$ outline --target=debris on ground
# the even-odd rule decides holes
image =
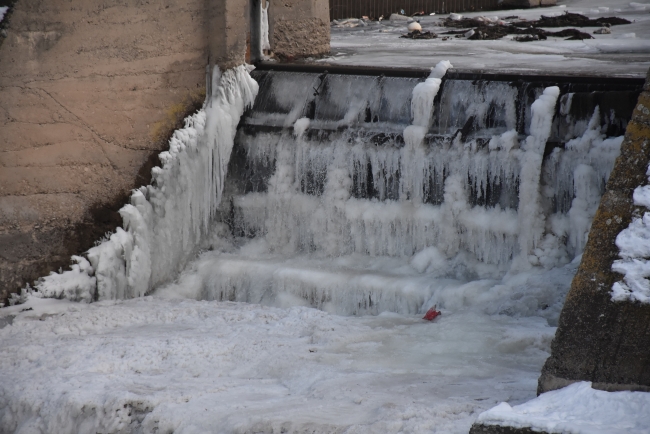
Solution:
[[[392,21],[409,21],[411,18],[402,14],[401,14],[394,13],[390,15],[389,20]]]
[[[541,38],[537,35],[523,35],[521,36],[515,36],[512,40],[519,42],[528,42],[537,41]],[[546,39],[546,37],[543,38]]]
[[[340,28],[347,28],[364,27],[368,26],[371,20],[370,20],[365,17],[361,19],[352,18],[340,20],[333,20],[331,23],[331,27]]]
[[[434,39],[438,37],[439,36],[435,33],[428,31],[422,32],[418,30],[413,30],[415,31],[410,32],[407,34],[402,35],[401,38],[416,39]]]
[[[566,12],[565,14],[557,16],[549,17],[542,15],[539,20],[528,21],[517,16],[508,16],[503,20],[499,20],[498,17],[488,17],[482,16],[469,18],[458,15],[452,18],[451,16],[441,21],[443,26],[447,27],[462,28],[479,27],[477,26],[495,24],[522,28],[557,27],[598,27],[606,25],[616,25],[631,24],[631,22],[623,18],[615,17],[603,17],[595,19],[591,19],[581,14]]]
[[[628,20],[616,17],[609,17],[594,19],[590,19],[582,15],[568,12],[562,15],[554,17],[542,16],[539,20],[529,21],[522,19],[517,16],[509,16],[502,20],[497,17],[488,17],[482,16],[469,18],[458,15],[441,20],[443,26],[460,29],[445,32],[446,35],[453,35],[457,38],[465,38],[471,40],[493,40],[500,39],[508,35],[515,35],[513,40],[523,42],[546,40],[548,36],[566,38],[566,40],[575,40],[594,39],[589,33],[583,32],[575,28],[566,29],[556,32],[545,30],[541,27],[567,27],[574,26],[578,27],[595,26],[602,27],[592,33],[597,34],[610,34],[612,25],[630,24]]]
[[[530,21],[526,23],[535,27],[596,27],[601,26],[604,24],[616,25],[631,24],[631,22],[626,19],[617,17],[603,17],[595,19],[591,19],[583,15],[575,13],[571,13],[567,11],[565,14],[550,17],[542,15],[540,19],[536,21]]]
[[[546,36],[563,37],[568,38],[565,40],[574,40],[593,39],[593,37],[589,34],[578,30],[573,28],[569,28],[571,29],[566,29],[561,31],[555,32],[550,32],[546,31],[545,34]]]
[[[407,27],[408,31],[411,32],[417,31],[421,32],[422,30],[422,28],[419,22],[415,21],[414,21],[410,23],[409,23]]]
[[[435,305],[427,311],[425,315],[422,319],[429,321],[431,321],[437,317],[441,315],[441,312],[436,310],[437,306]]]
[[[596,34],[611,34],[611,25],[606,23],[599,29],[594,31],[593,33]]]

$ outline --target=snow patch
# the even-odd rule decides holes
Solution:
[[[610,434],[637,434],[648,433],[648,414],[650,414],[650,393],[625,391],[617,392],[609,392],[592,389],[590,382],[578,382],[559,390],[547,392],[528,402],[513,407],[505,402],[479,415],[476,422],[480,424],[506,426],[516,428],[528,428],[539,432],[585,434],[597,433]]]
[[[645,211],[642,216],[633,218],[628,227],[620,232],[616,239],[616,244],[619,249],[620,259],[613,262],[612,270],[623,275],[623,280],[614,283],[612,290],[612,301],[637,301],[643,303],[650,303],[650,258],[650,220],[650,211]],[[635,205],[650,209],[650,185],[636,187],[633,194],[633,200]],[[646,174],[650,176],[650,166]]]

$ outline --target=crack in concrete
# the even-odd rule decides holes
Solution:
[[[88,124],[73,112],[65,106],[55,98],[46,90],[42,88],[36,88],[45,93],[56,103],[67,112],[79,121],[86,129],[94,134],[98,139],[104,143],[109,144],[113,144],[113,143],[105,139]],[[112,162],[105,149],[101,146],[99,146],[108,162],[115,171],[119,172],[118,167]]]

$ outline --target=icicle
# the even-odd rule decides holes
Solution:
[[[270,0],[266,0],[266,6],[265,8],[262,1],[260,1],[261,17],[261,25],[260,34],[261,40],[260,45],[262,50],[270,50],[271,48],[269,40],[269,28],[268,11],[270,4]]]
[[[201,111],[187,119],[184,129],[176,131],[170,141],[170,149],[160,154],[162,166],[152,169],[153,184],[133,192],[130,204],[120,210],[124,223],[124,229],[120,228],[106,241],[88,251],[87,255],[93,269],[97,287],[97,299],[131,298],[144,295],[153,287],[174,277],[195,253],[199,244],[207,234],[220,200],[238,122],[246,107],[251,106],[258,91],[258,85],[250,76],[244,65],[221,73],[216,67],[212,75],[212,92]],[[90,300],[95,296],[95,290],[88,289],[88,293],[74,295],[74,299]],[[59,277],[44,277],[40,288],[49,288],[51,283]]]
[[[416,85],[412,93],[411,107],[412,125],[405,128],[403,135],[406,146],[401,150],[401,167],[402,181],[400,185],[400,198],[421,201],[421,194],[423,190],[424,154],[421,146],[431,125],[435,98],[440,88],[444,76],[447,70],[452,67],[450,61],[441,61],[432,69],[428,78],[423,82]]]
[[[520,231],[519,238],[520,256],[513,266],[517,268],[526,268],[531,262],[535,265],[536,260],[532,255],[534,249],[543,236],[544,226],[544,216],[541,209],[539,187],[543,155],[547,140],[550,135],[552,122],[555,110],[555,105],[560,91],[558,87],[554,86],[545,89],[543,93],[531,106],[532,116],[530,130],[531,134],[527,138],[524,144],[521,167],[519,211],[518,209]]]

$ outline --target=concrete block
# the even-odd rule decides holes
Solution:
[[[283,2],[270,3],[269,12],[270,42],[273,53],[281,59],[287,60],[315,56],[320,56],[330,52],[329,0],[291,0]]]

